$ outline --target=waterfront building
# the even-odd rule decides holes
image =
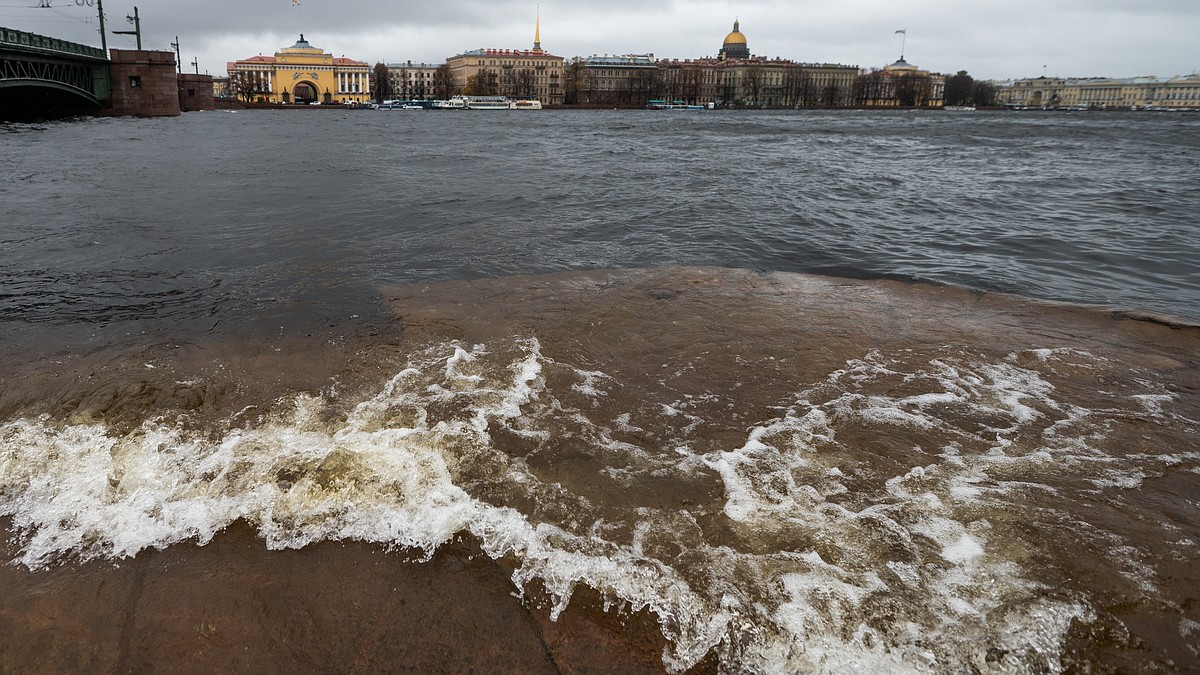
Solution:
[[[232,95],[230,87],[230,81],[229,77],[213,77],[213,94],[214,98],[232,98]]]
[[[692,60],[665,59],[658,62],[659,86],[654,97],[672,102],[681,102],[691,105],[701,105],[722,102],[722,73],[719,60],[711,58],[703,58]]]
[[[404,63],[392,63],[386,64],[391,98],[407,100],[422,100],[434,97],[434,75],[440,64],[415,63],[408,61]]]
[[[751,57],[747,59],[725,60],[718,63],[720,95],[725,102],[741,103],[752,106],[773,107],[848,106],[853,103],[854,88],[858,70],[857,66],[836,64],[800,63],[785,59],[767,59],[760,57]]]
[[[999,88],[1000,101],[1011,107],[1061,109],[1200,109],[1200,73],[1187,76],[1163,79],[1152,76],[1133,78],[1053,78],[1041,77],[1018,80]]]
[[[725,37],[716,59],[704,59],[694,63],[693,67],[708,68],[714,71],[710,77],[698,76],[689,73],[689,62],[667,64],[667,73],[677,72],[676,81],[685,98],[690,98],[692,92],[701,92],[717,103],[764,107],[848,106],[852,104],[858,66],[822,63],[805,63],[779,58],[770,59],[751,54],[746,36],[740,31],[740,23],[735,20],[732,32]],[[666,80],[669,88],[673,85],[670,75]]]
[[[942,108],[944,103],[945,78],[941,75],[924,70],[907,62],[902,55],[898,61],[882,68],[859,73],[856,82],[854,101],[856,105],[871,107],[901,107]]]
[[[643,106],[656,92],[660,70],[653,54],[630,54],[621,56],[591,56],[583,59],[583,80],[580,86],[579,98],[582,103]]]
[[[453,78],[455,93],[470,95],[499,95],[536,98],[544,105],[562,104],[563,98],[563,57],[551,54],[543,50],[540,43],[540,16],[536,23],[533,47],[527,50],[503,49],[480,49],[466,52],[450,57],[446,62]]]
[[[645,106],[652,100],[693,105],[742,105],[761,107],[851,106],[854,102],[855,80],[859,70],[857,66],[825,63],[805,63],[779,58],[769,59],[751,54],[746,37],[740,30],[740,24],[735,20],[734,30],[725,37],[717,56],[697,59],[655,59],[653,54],[587,57],[572,65],[572,84],[577,83],[578,103]]]
[[[371,99],[370,82],[370,68],[367,63],[343,57],[336,57],[308,43],[302,33],[298,42],[269,56],[259,55],[227,64],[231,88],[241,100],[274,103],[307,103],[366,102]]]

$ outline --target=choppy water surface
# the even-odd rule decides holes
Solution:
[[[352,539],[433,553],[464,535],[508,567],[516,587],[546,589],[556,618],[585,585],[619,611],[648,611],[667,639],[660,666],[673,671],[714,664],[727,671],[1040,672],[1193,668],[1200,655],[1200,400],[1197,396],[1200,304],[1200,119],[1182,115],[549,112],[517,115],[294,111],[189,114],[178,120],[113,120],[2,128],[0,314],[5,391],[0,392],[0,514],[9,518],[16,559],[36,575],[78,559],[125,559],[151,549],[205,542],[244,521],[273,549]]]

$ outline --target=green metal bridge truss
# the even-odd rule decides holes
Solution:
[[[7,28],[0,27],[0,88],[13,87],[36,87],[61,90],[81,97],[94,104],[98,105],[111,98],[107,56],[102,49]]]

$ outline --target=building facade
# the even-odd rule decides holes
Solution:
[[[535,24],[535,35],[532,49],[526,50],[496,49],[479,49],[452,56],[446,62],[451,72],[455,93],[480,96],[498,95],[535,98],[545,105],[555,105],[563,103],[563,57],[551,54],[543,50],[540,43],[540,17]]]
[[[784,59],[765,59],[758,56],[746,59],[726,60],[718,64],[719,99],[724,102],[762,107],[845,107],[853,104],[856,78],[858,73],[858,66],[834,64],[800,63]]]
[[[387,63],[390,96],[395,99],[414,100],[423,100],[435,97],[433,82],[439,64],[415,63],[408,61],[404,63]]]
[[[941,75],[923,70],[909,63],[902,56],[899,60],[883,68],[859,73],[856,82],[854,100],[855,105],[869,107],[897,107],[942,108],[944,104],[945,78]]]
[[[577,85],[578,103],[646,106],[651,100],[692,105],[744,105],[756,107],[791,107],[848,106],[853,104],[858,67],[850,65],[794,62],[786,59],[768,59],[751,54],[746,36],[739,30],[739,23],[735,21],[734,30],[726,36],[715,58],[655,60],[653,54],[613,56],[592,56],[582,60]]]
[[[721,104],[746,105],[756,107],[787,107],[846,106],[853,104],[854,85],[858,72],[857,66],[834,64],[802,63],[780,58],[769,59],[753,55],[748,46],[748,40],[740,30],[740,23],[735,20],[732,32],[726,36],[715,60],[700,60],[700,67],[712,68],[715,72],[712,76],[699,78],[699,88],[712,96],[711,100]],[[686,91],[694,86],[687,74],[686,61],[679,72]]]
[[[1024,108],[1068,109],[1200,109],[1200,73],[1187,76],[1163,79],[1151,76],[1135,78],[1052,78],[1042,77],[1017,80],[999,87],[998,92],[1001,102],[1011,107]]]
[[[580,102],[592,104],[644,106],[654,94],[659,76],[659,69],[653,54],[632,54],[620,56],[590,56],[583,60],[583,74],[580,86]]]
[[[231,89],[238,98],[248,102],[282,103],[287,104],[355,102],[365,103],[371,99],[370,80],[370,67],[366,63],[346,58],[337,58],[308,43],[301,33],[299,41],[290,47],[281,49],[272,56],[256,56],[227,64]]]

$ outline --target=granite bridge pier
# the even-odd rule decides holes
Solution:
[[[8,28],[0,27],[0,120],[44,119],[80,115],[174,116],[188,110],[212,109],[212,76],[178,74],[175,53],[165,51],[103,49]]]

